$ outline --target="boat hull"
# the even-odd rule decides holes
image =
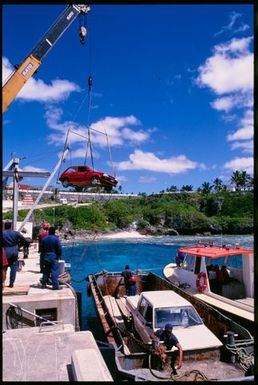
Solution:
[[[254,312],[253,306],[250,303],[249,305],[243,302],[231,300],[223,297],[211,292],[207,292],[201,293],[196,290],[192,285],[184,285],[185,281],[180,279],[179,274],[176,274],[177,266],[173,263],[169,263],[163,270],[163,275],[167,281],[171,283],[175,289],[180,285],[180,289],[191,296],[199,299],[204,302],[208,305],[213,307],[217,310],[237,323],[241,324],[245,328],[253,335],[255,334]]]
[[[152,349],[142,342],[134,329],[132,320],[129,313],[126,315],[126,309],[122,309],[119,316],[106,299],[112,297],[116,302],[122,299],[125,293],[120,273],[99,273],[88,277],[90,291],[93,297],[97,312],[108,342],[114,347],[116,368],[121,378],[133,379],[135,381],[140,381],[144,380],[153,381],[166,381],[171,378],[171,367],[167,370],[160,372]],[[199,351],[184,351],[183,371],[182,368],[178,374],[182,376],[186,371],[192,375],[191,379],[183,378],[184,381],[192,381],[194,374],[205,379],[219,380],[236,378],[245,379],[245,371],[238,365],[232,364],[233,357],[224,347],[221,349],[210,349]],[[239,334],[238,342],[241,340],[250,341],[245,344],[245,348],[250,354],[253,350],[253,338],[247,330],[207,305],[201,301],[191,298],[191,302],[212,332],[222,341],[225,341],[225,336],[229,330]],[[187,299],[188,295],[178,288],[176,288],[171,283],[152,273],[136,275],[138,294],[142,291],[155,290],[172,290],[176,291]],[[177,355],[177,351],[168,353],[169,360],[173,355]],[[119,324],[120,319],[124,322]]]

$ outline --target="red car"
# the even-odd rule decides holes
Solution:
[[[89,186],[93,186],[97,185],[104,186],[115,187],[118,182],[116,178],[103,172],[97,171],[88,166],[82,165],[84,166],[72,166],[66,169],[61,175],[59,179],[63,186],[64,187],[72,186],[76,188],[77,191],[81,191],[84,187]]]

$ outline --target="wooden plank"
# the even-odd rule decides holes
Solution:
[[[115,321],[119,328],[124,330],[125,328],[124,322],[122,316],[122,315],[114,297],[113,297],[109,295],[105,295],[103,298],[111,316]]]
[[[126,308],[125,303],[121,300],[123,299],[119,298],[117,299],[116,300],[116,301],[121,312],[126,318],[130,318],[130,314],[131,314],[129,310]]]
[[[30,288],[30,286],[28,285],[24,286],[14,286],[13,288],[5,287],[2,292],[2,295],[27,295]]]

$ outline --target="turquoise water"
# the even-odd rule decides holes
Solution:
[[[66,262],[71,264],[69,271],[72,279],[71,283],[75,290],[82,293],[82,330],[91,330],[97,339],[103,339],[102,330],[99,324],[92,298],[87,296],[87,283],[84,278],[89,274],[104,270],[111,271],[122,271],[125,265],[129,264],[132,270],[138,269],[151,271],[161,276],[163,268],[165,265],[173,261],[177,248],[180,246],[192,244],[199,240],[206,242],[214,242],[219,245],[224,244],[234,246],[237,241],[241,246],[253,248],[253,236],[222,236],[209,237],[173,236],[161,237],[149,237],[120,240],[110,239],[94,241],[77,241],[64,245],[63,250],[63,258]]]

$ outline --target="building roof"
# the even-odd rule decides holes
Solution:
[[[206,256],[212,258],[216,258],[235,255],[252,254],[253,254],[253,249],[249,249],[238,247],[235,248],[215,246],[205,245],[199,245],[195,246],[183,247],[179,248],[179,252],[187,254],[189,254],[197,256]]]
[[[142,296],[143,296],[151,303],[153,307],[157,308],[164,307],[188,306],[192,306],[192,304],[181,296],[175,292],[171,290],[159,290],[161,291],[154,290],[156,291],[152,291],[142,292]]]

